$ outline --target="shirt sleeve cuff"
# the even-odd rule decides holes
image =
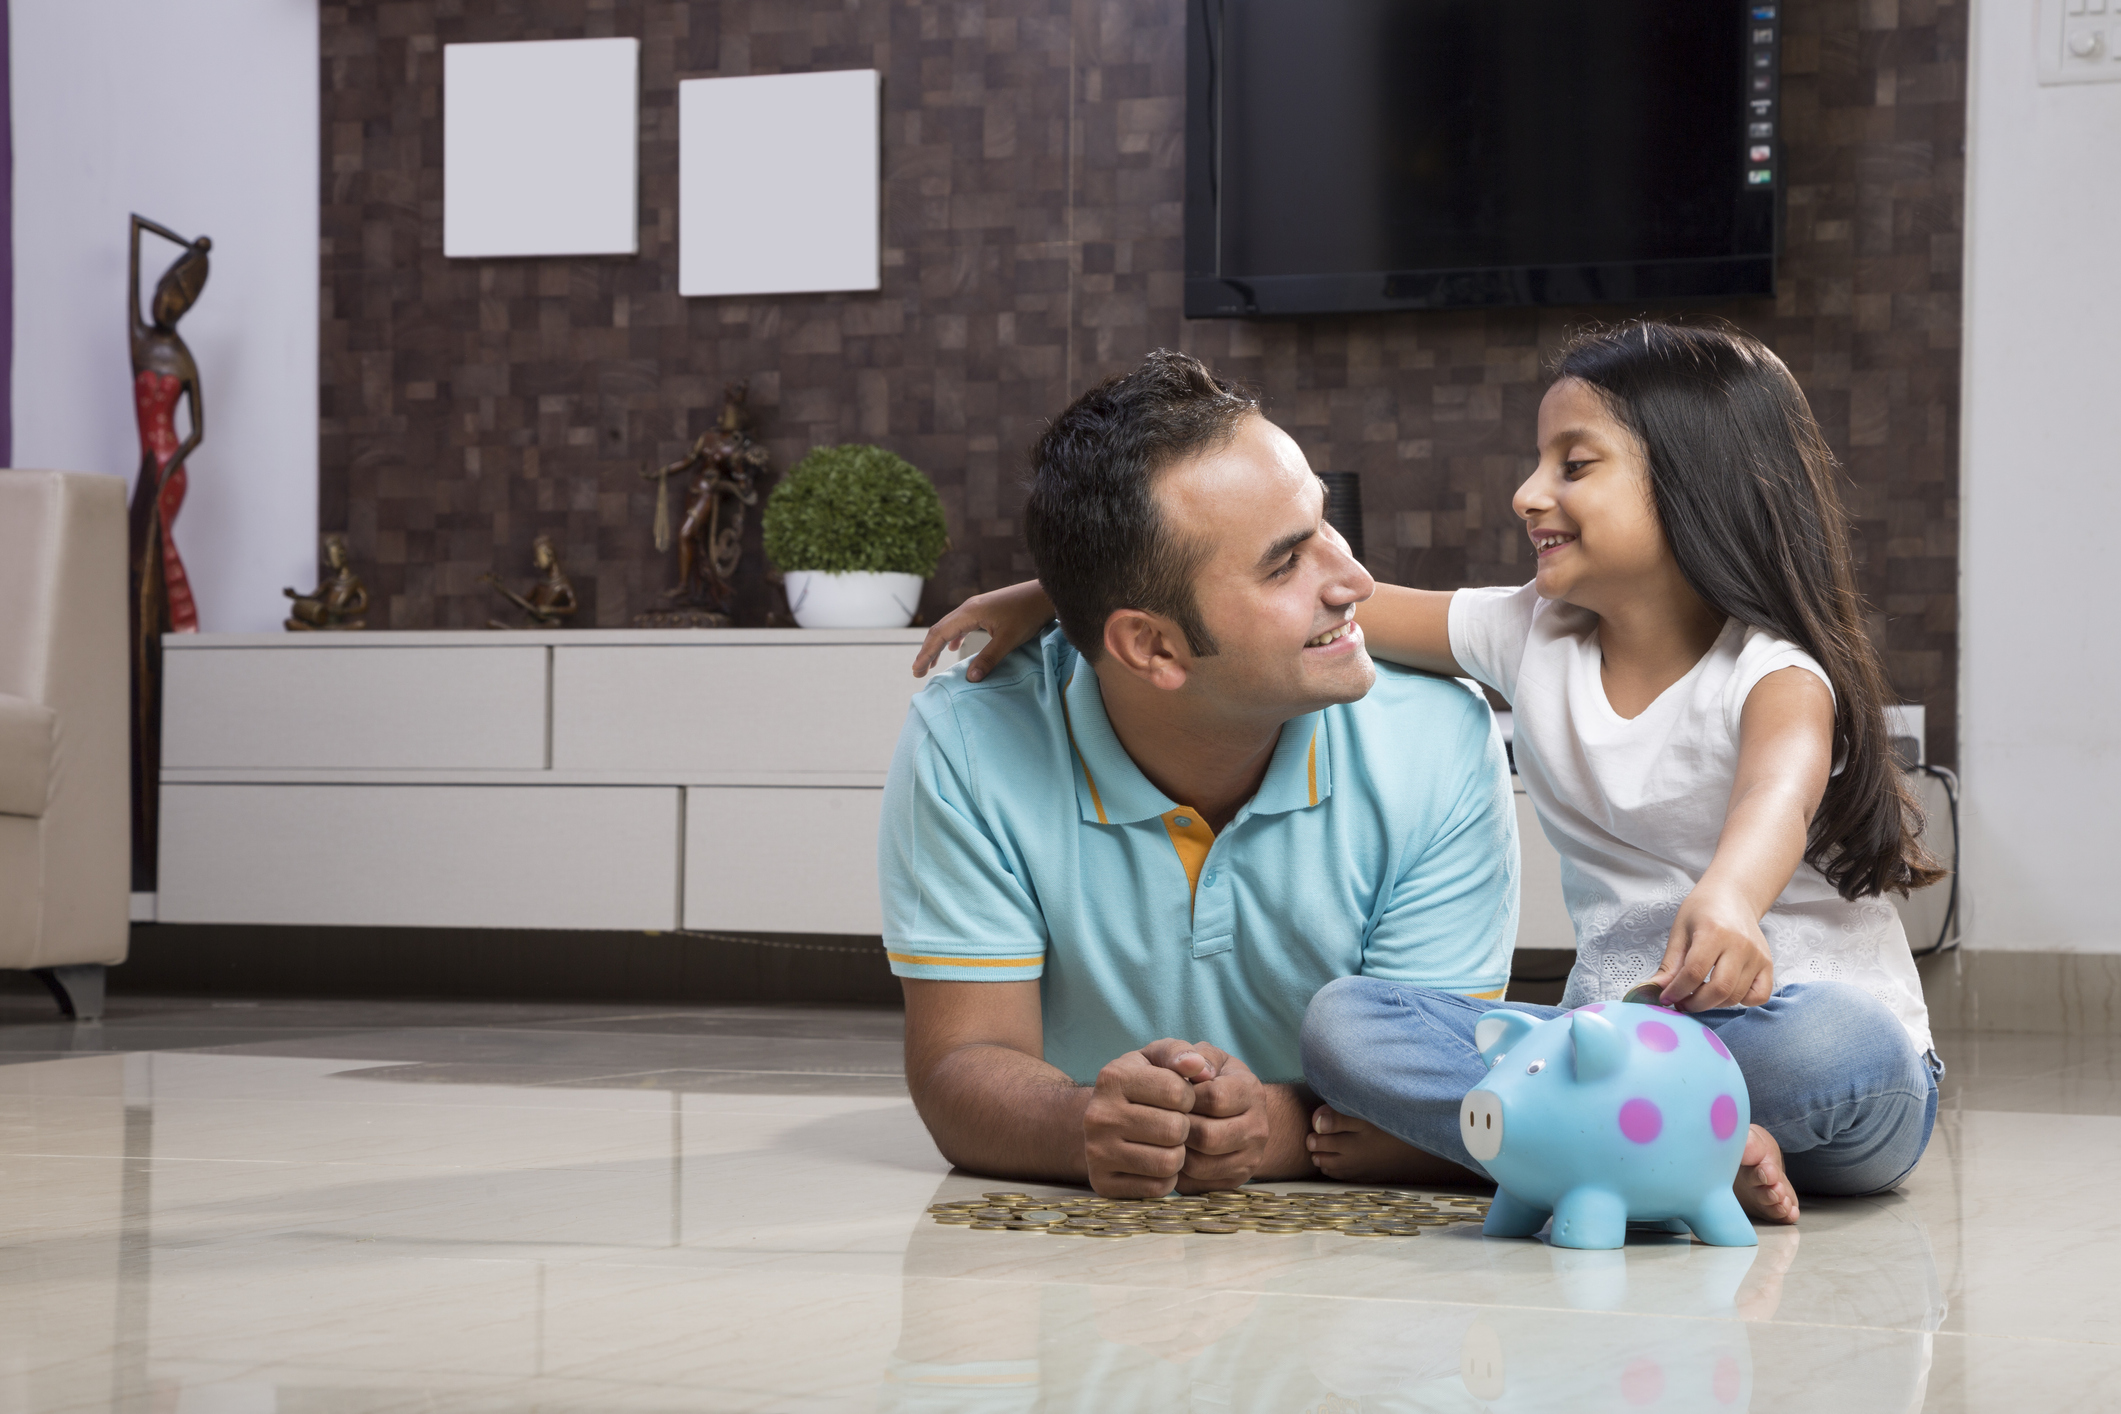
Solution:
[[[887,948],[887,958],[894,976],[934,980],[984,981],[1018,981],[1039,979],[1043,973],[1043,952],[1018,955],[952,955],[936,952],[917,943]]]

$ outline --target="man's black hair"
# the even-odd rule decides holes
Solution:
[[[1192,579],[1212,547],[1184,539],[1169,526],[1152,491],[1159,472],[1176,463],[1228,444],[1246,416],[1258,412],[1258,401],[1187,354],[1159,348],[1135,371],[1109,379],[1081,396],[1050,425],[1033,450],[1025,533],[1039,578],[1071,643],[1091,662],[1102,656],[1105,624],[1113,612],[1126,608],[1158,614],[1178,624],[1195,656],[1211,656],[1218,648],[1200,617]]]

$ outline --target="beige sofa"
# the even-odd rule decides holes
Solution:
[[[114,476],[0,469],[0,969],[30,969],[42,975],[68,1013],[86,1021],[101,1017],[104,966],[124,961],[128,949],[130,844],[125,485]]]

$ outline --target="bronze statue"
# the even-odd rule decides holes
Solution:
[[[282,593],[293,602],[291,616],[283,622],[288,631],[344,631],[365,629],[369,596],[364,584],[350,567],[348,546],[344,535],[333,533],[323,537],[323,552],[327,571],[314,591],[304,596],[289,586]]]
[[[130,508],[129,529],[132,712],[133,890],[150,892],[156,887],[162,634],[198,631],[197,608],[171,532],[187,487],[186,459],[203,440],[203,411],[197,365],[175,326],[198,299],[209,274],[209,237],[190,241],[136,214],[131,217],[127,298],[137,428],[142,454]],[[138,307],[142,231],[152,232],[184,249],[158,280],[146,318]],[[180,439],[175,426],[178,400],[186,401],[190,430]]]
[[[490,619],[488,627],[496,629],[525,628],[560,628],[577,611],[578,603],[574,588],[561,566],[556,549],[550,535],[540,534],[532,542],[532,564],[544,576],[531,586],[527,594],[519,594],[507,588],[496,575],[490,572],[479,577],[480,581],[491,585],[504,597],[523,611],[529,621],[520,625],[511,625]]]
[[[715,427],[699,437],[685,458],[641,476],[659,482],[654,544],[659,551],[669,548],[668,480],[673,476],[694,475],[685,515],[679,531],[679,582],[663,596],[695,607],[687,611],[645,614],[636,622],[644,626],[727,626],[735,590],[732,581],[741,560],[746,508],[759,503],[758,480],[768,463],[767,450],[753,439],[747,382],[725,386],[725,403]]]

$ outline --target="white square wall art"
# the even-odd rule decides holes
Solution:
[[[444,45],[444,254],[450,258],[630,254],[638,252],[638,160],[639,42],[634,37]]]
[[[880,74],[873,69],[697,80],[679,83],[679,292],[685,297],[874,290],[880,287]]]

